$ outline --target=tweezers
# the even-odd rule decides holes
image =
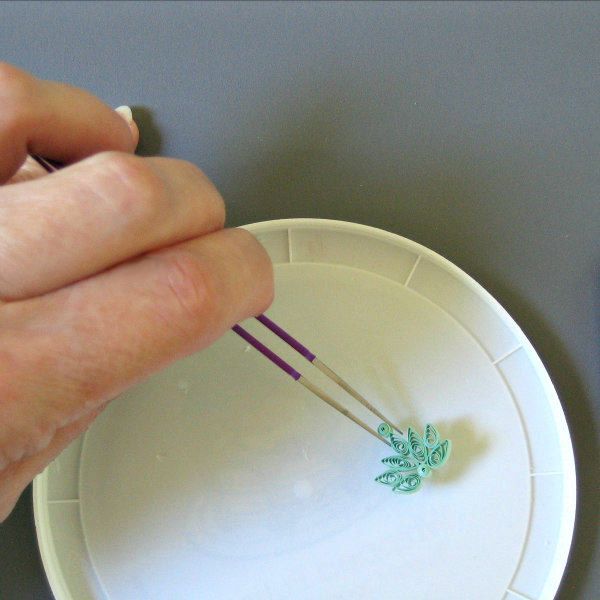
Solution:
[[[236,324],[232,330],[284,372],[330,406],[372,435],[389,446],[389,441],[347,409],[340,403],[303,375],[241,326]],[[391,424],[389,420],[376,408],[348,383],[324,363],[312,352],[266,315],[262,314],[254,318],[281,339],[366,408],[384,423]],[[33,159],[49,173],[59,170],[61,166],[40,156],[32,155]],[[402,434],[401,430],[395,428],[398,433]]]

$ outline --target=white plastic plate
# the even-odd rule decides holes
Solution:
[[[564,569],[572,537],[575,511],[575,470],[570,438],[560,403],[542,363],[523,333],[496,301],[470,277],[434,252],[396,235],[356,224],[309,219],[262,222],[248,227],[266,247],[276,266],[276,301],[268,313],[401,426],[433,424],[454,444],[448,464],[426,481],[420,492],[402,497],[372,480],[385,469],[379,461],[391,451],[290,379],[231,332],[209,349],[179,362],[126,393],[109,406],[86,435],[72,444],[34,482],[34,505],[39,544],[51,587],[58,600],[289,599],[548,599],[554,596]],[[361,407],[254,320],[244,324],[305,374],[376,427]]]

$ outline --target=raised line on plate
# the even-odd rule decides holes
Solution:
[[[493,365],[497,365],[512,355],[520,349],[523,347],[520,345],[516,347],[507,352],[492,362]]]
[[[292,232],[291,228],[287,228],[288,249],[288,259],[289,263],[293,263],[293,259],[292,238]]]
[[[509,588],[507,588],[507,592],[518,598],[519,598],[523,600],[534,600],[534,599]]]
[[[408,286],[418,266],[421,259],[421,255],[418,255],[406,279],[404,283],[405,286]]]

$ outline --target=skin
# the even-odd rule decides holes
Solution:
[[[265,311],[273,300],[273,275],[270,260],[258,242],[244,230],[224,228],[225,208],[220,194],[200,170],[188,162],[165,158],[142,158],[132,155],[138,140],[137,126],[88,93],[67,85],[40,80],[12,66],[0,62],[0,346],[0,522],[7,517],[27,484],[96,418],[106,405],[123,390],[177,359],[207,347],[235,323]],[[63,170],[49,175],[28,157],[35,153],[68,165]]]

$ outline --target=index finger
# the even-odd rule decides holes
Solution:
[[[112,109],[90,93],[66,84],[37,79],[28,73],[5,63],[0,63],[0,183],[4,183],[14,175],[25,160],[28,154],[38,154],[63,163],[71,163],[101,151],[112,150],[130,152],[134,150],[136,141],[127,123]]]

